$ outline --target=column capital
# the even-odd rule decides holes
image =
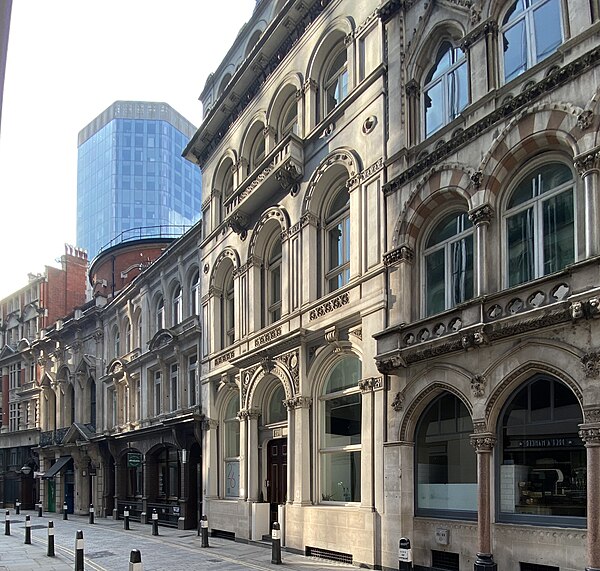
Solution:
[[[312,405],[312,397],[301,396],[299,395],[292,398],[284,400],[284,405],[288,410],[297,409],[309,409]]]
[[[597,147],[591,150],[574,157],[573,162],[581,177],[583,178],[592,172],[596,172],[600,171],[600,147]]]
[[[409,97],[411,97],[415,98],[419,96],[420,92],[420,90],[419,85],[417,81],[413,79],[412,79],[406,83],[405,87],[406,95]]]
[[[470,436],[470,440],[471,444],[475,449],[476,453],[487,453],[491,452],[496,443],[496,436],[492,433],[475,433]]]
[[[257,420],[261,414],[261,411],[258,409],[243,409],[238,412],[237,417],[240,421],[245,420]]]
[[[583,424],[579,425],[579,436],[584,442],[588,446],[600,446],[600,422],[596,422],[592,423]]]
[[[494,212],[492,207],[488,204],[484,204],[478,207],[477,207],[470,211],[468,215],[469,219],[474,225],[485,224],[489,224],[493,216]]]

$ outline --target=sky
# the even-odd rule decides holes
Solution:
[[[28,273],[42,273],[47,265],[59,267],[57,261],[65,251],[65,243],[76,246],[77,136],[80,130],[116,100],[165,101],[197,127],[201,124],[202,106],[198,99],[209,73],[215,71],[244,23],[250,19],[256,0],[13,0],[0,135],[0,300],[28,284]]]

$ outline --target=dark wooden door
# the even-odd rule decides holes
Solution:
[[[285,503],[287,491],[287,438],[282,438],[269,441],[267,448],[267,453],[268,457],[267,464],[268,478],[267,482],[268,500],[270,504],[270,522],[271,524],[278,519],[277,510],[277,505]]]

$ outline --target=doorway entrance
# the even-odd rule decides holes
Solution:
[[[267,498],[270,505],[270,528],[274,521],[278,521],[278,505],[285,503],[287,491],[287,438],[280,438],[269,441],[267,445],[267,471],[268,475],[267,486]]]

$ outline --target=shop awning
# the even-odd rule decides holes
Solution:
[[[62,456],[46,471],[42,477],[44,479],[48,479],[53,477],[73,458],[70,456]]]

